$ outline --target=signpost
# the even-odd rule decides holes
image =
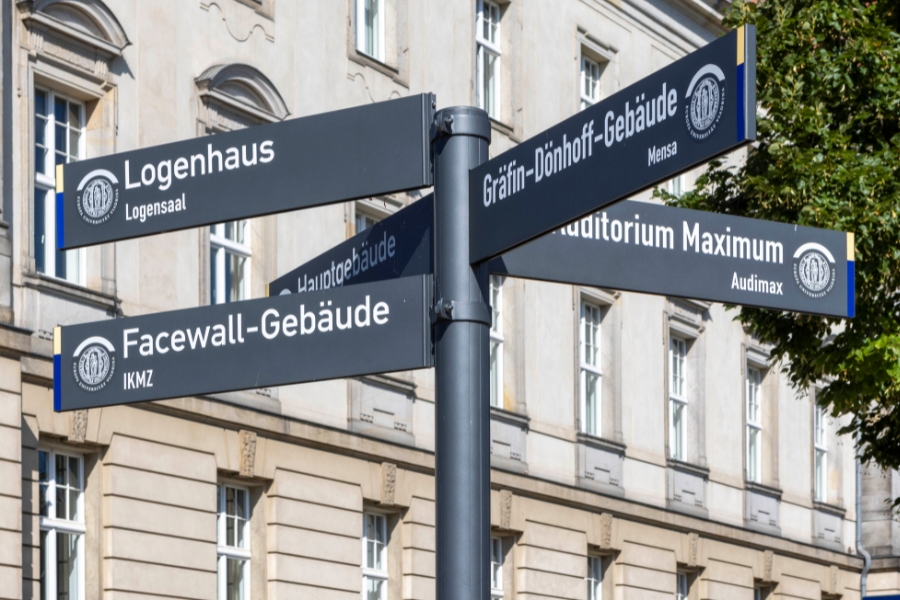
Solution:
[[[253,300],[55,328],[54,337],[54,408],[59,411],[215,393],[429,367],[433,366],[429,317],[432,284],[430,276],[418,276],[296,295]]]
[[[755,139],[755,28],[747,24],[472,170],[469,185],[470,221],[470,260],[474,263],[486,260],[614,202],[621,200]]]
[[[514,249],[488,262],[489,273],[527,279],[598,287],[840,317],[854,317],[854,234],[633,201],[623,201]],[[433,226],[433,198],[429,195],[269,284],[270,294],[299,293],[325,286],[351,285],[357,281],[379,281],[434,272],[431,259],[421,244],[430,237]],[[392,250],[389,259],[361,271],[357,257],[377,243]],[[349,258],[359,273],[353,273],[346,263]]]
[[[477,600],[489,596],[490,465],[489,460],[489,273],[712,300],[834,316],[853,316],[853,238],[847,234],[630,202],[601,209],[755,139],[755,28],[744,26],[486,163],[492,127],[485,111],[467,106],[434,112],[434,96],[428,94],[65,165],[57,174],[57,236],[61,250],[428,186],[436,192],[270,284],[270,298],[57,328],[54,337],[54,398],[57,411],[281,385],[435,366],[436,408],[436,570],[438,599]]]
[[[65,249],[137,237],[429,186],[432,172],[428,136],[434,110],[434,94],[424,94],[196,139],[192,139],[58,166],[56,213],[58,248]]]

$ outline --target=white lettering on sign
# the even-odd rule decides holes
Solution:
[[[260,333],[265,340],[272,340],[279,336],[292,337],[296,335],[308,335],[388,324],[390,314],[390,305],[383,301],[373,302],[368,294],[364,301],[355,306],[351,305],[344,307],[333,306],[331,300],[321,301],[318,308],[308,309],[305,304],[300,304],[298,311],[282,316],[276,309],[271,308],[262,313],[259,323],[255,326],[244,328],[242,313],[229,314],[226,321],[171,331],[143,332],[138,328],[123,329],[123,358],[127,359],[136,350],[139,355],[145,357],[162,354],[242,344],[246,341],[245,335]],[[126,379],[126,390],[130,384]]]
[[[635,96],[634,103],[627,101],[621,111],[608,110],[603,118],[602,131],[595,133],[595,120],[591,119],[582,123],[581,133],[570,139],[568,133],[556,140],[548,139],[534,149],[534,156],[532,165],[520,165],[515,159],[499,167],[496,173],[485,173],[482,182],[482,202],[486,208],[516,195],[529,185],[541,182],[595,156],[594,144],[611,148],[616,144],[635,136],[676,115],[678,108],[678,92],[663,82],[659,95],[647,99],[646,94]],[[652,146],[648,150],[648,167],[677,154],[677,143],[673,141],[661,147]]]
[[[229,147],[221,150],[213,148],[213,144],[209,142],[206,152],[184,157],[163,160],[156,164],[148,163],[141,166],[139,178],[133,177],[129,160],[125,160],[125,188],[130,189],[157,184],[160,191],[168,190],[174,181],[221,172],[225,170],[232,170],[271,162],[275,157],[274,142],[266,139],[257,146],[256,142],[239,147]]]
[[[642,221],[639,214],[635,214],[633,220],[610,218],[605,210],[569,224],[554,232],[566,236],[670,250],[676,250],[675,241],[675,232],[671,226],[654,224]],[[699,224],[682,221],[682,251],[734,259],[780,264],[784,263],[784,251],[782,242],[744,236],[732,232],[731,226],[726,226],[724,232],[702,231]]]
[[[126,221],[135,220],[143,222],[149,217],[182,211],[187,209],[186,204],[186,197],[183,192],[181,197],[173,199],[153,202],[137,206],[130,206],[127,202],[125,209]]]
[[[755,273],[748,277],[739,277],[736,271],[734,273],[731,288],[735,290],[747,291],[777,295],[783,295],[783,282],[772,281],[760,279]]]
[[[310,277],[305,273],[297,278],[297,292],[301,293],[309,291],[323,290],[341,286],[354,277],[369,270],[395,256],[396,252],[396,237],[385,232],[380,240],[366,239],[361,246],[359,253],[355,247],[346,259],[338,262],[332,261],[330,269],[326,268],[323,272]]]

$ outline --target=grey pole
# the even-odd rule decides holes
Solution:
[[[489,330],[491,314],[488,304],[489,283],[486,263],[474,268],[469,264],[469,170],[487,160],[491,129],[487,114],[482,110],[471,107],[452,107],[436,113],[431,135],[434,156],[435,238],[435,298],[434,323],[436,396],[436,550],[437,600],[488,600],[490,575],[489,537],[490,533],[489,385]]]

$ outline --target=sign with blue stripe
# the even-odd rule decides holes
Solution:
[[[479,166],[470,171],[470,260],[473,264],[487,260],[539,236],[755,140],[756,133],[755,56],[755,28],[747,24]]]

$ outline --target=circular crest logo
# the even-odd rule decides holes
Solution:
[[[696,141],[704,141],[715,131],[724,111],[725,101],[725,79],[724,74],[720,68],[713,64],[708,64],[699,70],[692,79],[685,96],[685,121],[688,132]]]
[[[112,216],[116,209],[119,197],[118,180],[112,173],[106,170],[98,169],[87,174],[81,181],[77,189],[77,208],[82,219],[92,225],[104,223]]]
[[[800,290],[807,295],[813,298],[821,298],[825,296],[833,289],[836,277],[835,260],[830,251],[822,245],[815,243],[805,243],[793,255],[793,268],[795,280]]]
[[[114,347],[107,339],[98,336],[94,336],[87,339],[79,345],[73,356],[73,374],[76,382],[84,391],[95,392],[105,388],[114,376],[116,363]]]

